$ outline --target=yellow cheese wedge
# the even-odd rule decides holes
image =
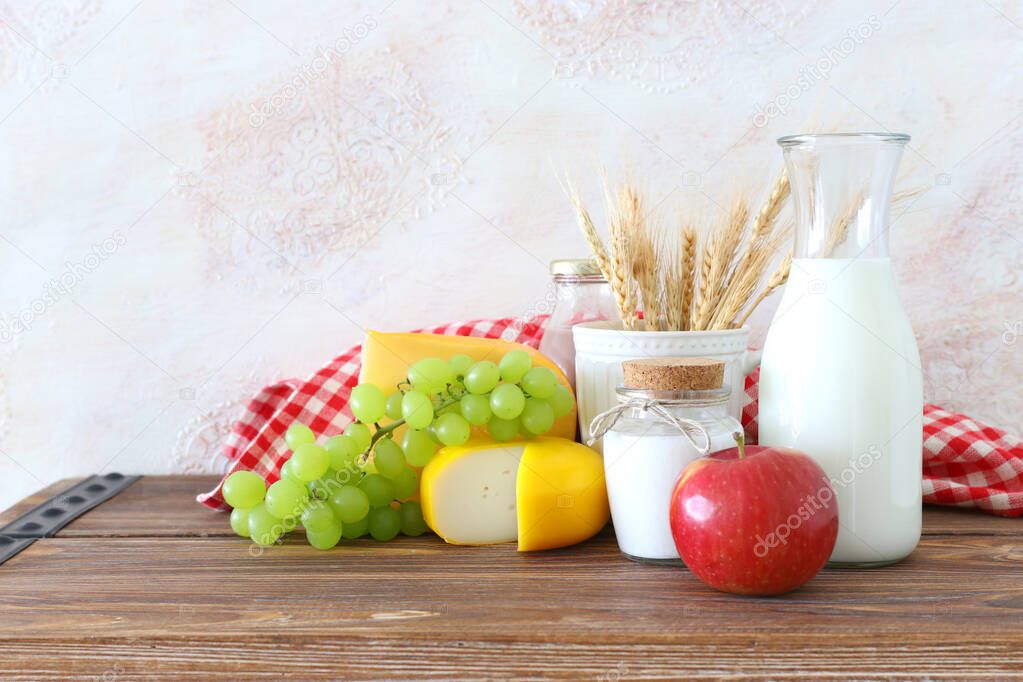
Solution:
[[[408,368],[413,362],[430,357],[449,359],[452,355],[465,354],[477,361],[486,359],[497,363],[505,353],[517,349],[525,350],[530,356],[534,366],[547,367],[555,373],[560,383],[571,390],[571,386],[564,374],[550,359],[533,348],[520,344],[499,339],[430,334],[406,333],[388,333],[368,331],[362,349],[362,367],[358,382],[375,384],[387,393],[393,392],[399,382],[405,381]],[[556,420],[551,430],[544,435],[574,439],[576,431],[576,410],[574,406],[570,413]]]
[[[598,533],[608,522],[610,514],[605,485],[603,462],[600,456],[590,448],[565,439],[541,437],[536,439],[500,444],[479,440],[460,446],[442,448],[423,470],[421,480],[421,500],[424,517],[430,528],[450,544],[483,545],[517,541],[519,551],[550,549],[579,543]]]

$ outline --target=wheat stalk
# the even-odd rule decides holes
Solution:
[[[644,315],[644,328],[649,331],[658,331],[661,318],[659,268],[658,258],[653,236],[646,226],[643,211],[642,199],[627,185],[624,194],[625,212],[628,217],[628,237],[630,244],[631,273],[641,296]]]
[[[603,241],[592,219],[577,190],[572,184],[565,189],[576,212],[577,221],[597,264],[598,268],[605,279],[611,282],[612,276],[611,263]]]
[[[673,329],[686,330],[691,328],[692,311],[695,293],[696,271],[697,234],[693,228],[687,226],[683,228],[680,242],[681,268],[680,276],[681,280],[681,296],[679,303],[678,325]]]
[[[770,234],[774,224],[784,205],[790,193],[790,185],[787,175],[783,170],[776,180],[768,197],[755,219],[751,229],[750,240],[750,246],[760,239]]]
[[[609,282],[614,293],[624,328],[628,330],[636,329],[636,295],[632,280],[631,263],[631,246],[629,238],[629,230],[628,217],[625,212],[627,197],[624,191],[619,193],[618,201],[609,203],[610,256],[612,276]]]
[[[726,293],[729,283],[733,277],[733,264],[744,233],[748,215],[748,208],[744,202],[736,200],[725,228],[713,241],[710,265],[705,288],[701,284],[701,295],[694,330],[707,329],[714,312],[714,307]],[[706,269],[706,252],[705,254],[704,268]]]
[[[789,238],[787,232],[783,232],[770,239],[763,240],[760,247],[755,250],[742,269],[737,271],[728,288],[716,306],[715,311],[706,328],[711,329],[724,329],[729,327],[746,306],[759,287],[765,270],[780,245]]]
[[[861,191],[856,197],[834,220],[828,231],[827,237],[818,257],[827,257],[832,255],[837,247],[844,243],[848,237],[849,228],[854,218],[863,204],[866,195]]]
[[[778,246],[778,239],[772,237],[774,226],[790,192],[790,187],[786,173],[781,172],[776,180],[765,202],[753,220],[743,255],[736,265],[715,305],[710,320],[701,320],[705,328],[716,329],[725,328],[741,311],[758,286],[770,256]]]
[[[690,314],[690,328],[695,329],[696,322],[697,310],[702,302],[708,298],[710,285],[711,272],[713,261],[713,256],[715,249],[716,236],[710,235],[703,240],[701,252],[699,286],[698,297],[694,304]]]
[[[789,250],[779,266],[772,275],[763,289],[735,325],[737,327],[742,327],[760,303],[776,289],[786,283],[790,273],[793,256],[792,250]]]

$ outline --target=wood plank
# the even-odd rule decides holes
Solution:
[[[475,548],[449,546],[434,538],[402,539],[385,545],[363,540],[331,552],[318,552],[296,539],[254,558],[246,540],[169,538],[56,538],[38,542],[3,567],[0,585],[0,638],[27,637],[77,638],[84,632],[95,637],[188,635],[206,630],[237,637],[288,632],[295,635],[413,636],[427,631],[437,638],[514,638],[525,641],[610,642],[627,633],[641,641],[677,641],[697,632],[747,632],[888,633],[896,639],[906,632],[920,631],[953,636],[966,632],[1000,638],[1013,631],[1023,637],[1023,547],[1003,538],[927,538],[910,559],[896,566],[871,570],[826,570],[802,589],[781,599],[742,599],[709,590],[681,567],[639,565],[621,557],[612,538],[601,538],[570,549],[521,555],[510,546]]]
[[[219,480],[219,476],[144,476],[116,497],[73,522],[58,534],[62,537],[152,537],[175,536],[206,537],[233,537],[227,515],[210,510],[195,501],[196,495],[210,490]]]
[[[1019,679],[1023,663],[1023,648],[1018,637],[1003,643],[965,633],[953,641],[937,641],[925,635],[906,633],[898,644],[875,644],[867,634],[841,640],[809,633],[765,637],[759,633],[724,638],[703,631],[676,642],[641,644],[626,641],[569,645],[527,641],[434,640],[427,636],[413,640],[340,638],[327,635],[297,638],[289,635],[238,639],[212,634],[188,638],[146,637],[131,639],[96,638],[54,646],[52,640],[6,639],[0,652],[0,664],[5,680],[34,681],[75,677],[102,680],[182,680],[297,679],[301,680],[407,678],[474,680],[521,679],[669,680],[705,677],[716,679],[911,679],[994,680]]]
[[[923,535],[986,535],[1009,536],[1018,538],[1023,537],[1023,517],[1011,518],[996,516],[975,509],[925,505]]]

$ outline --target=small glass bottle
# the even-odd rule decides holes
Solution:
[[[678,478],[688,464],[701,456],[735,446],[734,435],[743,431],[740,422],[729,414],[728,404],[731,391],[717,378],[718,387],[692,389],[636,388],[618,387],[617,405],[596,418],[592,430],[596,437],[602,434],[606,485],[616,537],[620,549],[627,557],[636,561],[655,563],[681,563],[670,527],[669,518],[670,501]],[[720,371],[723,375],[724,363],[719,363]]]
[[[591,259],[563,259],[550,262],[550,270],[554,284],[555,300],[554,307],[547,322],[539,350],[553,360],[564,372],[574,388],[575,385],[575,351],[572,336],[572,326],[585,322],[617,319],[618,315],[609,285],[600,272],[595,261]]]

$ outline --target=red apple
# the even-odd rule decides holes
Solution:
[[[838,510],[834,492],[824,471],[806,454],[793,449],[759,446],[743,447],[741,436],[737,436],[738,447],[720,451],[694,461],[687,466],[676,483],[669,510],[671,531],[679,553],[686,565],[701,581],[721,591],[749,595],[777,595],[796,589],[815,576],[831,555],[838,531]]]

